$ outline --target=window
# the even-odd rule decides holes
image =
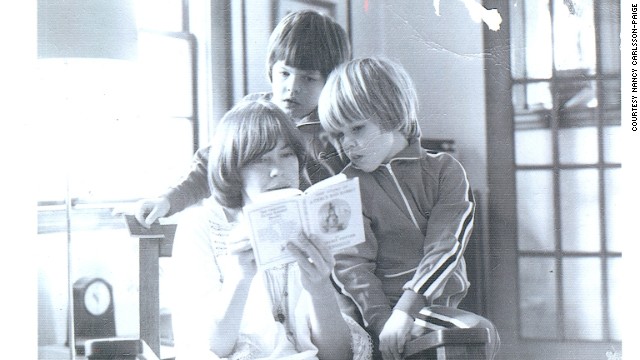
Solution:
[[[525,338],[541,338],[585,340],[620,340],[620,318],[612,300],[621,298],[610,280],[619,278],[621,250],[614,234],[619,224],[615,222],[615,188],[620,176],[619,142],[613,141],[620,126],[620,101],[619,52],[605,48],[614,42],[619,32],[607,16],[611,16],[610,6],[597,8],[591,1],[572,2],[549,0],[511,2],[511,74],[513,81],[514,135],[518,232],[520,335]]]
[[[160,1],[136,0],[136,16],[138,28],[138,58],[132,62],[102,59],[39,59],[39,127],[43,128],[41,140],[47,150],[40,165],[43,178],[37,195],[41,212],[40,231],[50,231],[42,228],[52,222],[45,219],[48,210],[61,208],[66,196],[67,186],[75,208],[108,206],[115,202],[125,202],[158,195],[186,172],[192,155],[198,144],[197,135],[198,118],[195,76],[195,38],[189,31],[187,2],[180,0],[166,0]]]
[[[491,234],[498,234],[492,246],[496,249],[496,260],[506,266],[494,273],[500,299],[492,299],[494,311],[500,311],[512,317],[497,315],[498,322],[512,351],[523,359],[539,350],[542,343],[557,357],[580,357],[580,351],[596,358],[603,357],[607,349],[620,350],[621,332],[621,237],[618,211],[621,153],[618,137],[621,122],[620,101],[620,4],[615,2],[546,0],[523,0],[519,1],[493,1],[503,14],[508,14],[505,33],[486,35],[488,58],[487,70],[489,169],[491,200]],[[513,298],[513,303],[505,307],[505,298]],[[510,67],[499,66],[504,60]]]

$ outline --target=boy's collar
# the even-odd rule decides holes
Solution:
[[[385,164],[381,164],[378,168],[383,167],[390,164],[395,161],[400,160],[416,160],[420,159],[421,150],[420,139],[417,137],[407,139],[408,145],[394,156],[390,161]],[[348,163],[347,167],[352,167],[356,169],[360,169],[352,163]]]
[[[312,112],[305,116],[299,119],[294,119],[294,121],[299,130],[305,133],[309,133],[314,134],[321,132],[322,128],[319,119],[318,112],[316,107]],[[272,92],[266,92],[261,94],[266,101],[271,101],[273,94]]]
[[[396,154],[389,162],[390,163],[395,160],[406,159],[416,159],[420,158],[421,148],[420,142],[419,138],[407,138],[408,143],[406,147]]]
[[[319,120],[318,113],[316,107],[311,113],[300,119],[296,121],[296,125],[301,132],[315,134],[321,132],[322,130],[321,124]]]

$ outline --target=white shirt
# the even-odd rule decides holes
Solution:
[[[205,200],[205,205],[189,209],[181,217],[175,238],[172,259],[172,317],[177,359],[219,359],[210,349],[215,339],[210,339],[212,328],[215,324],[214,320],[220,311],[226,311],[218,302],[225,266],[221,262],[225,237],[236,224],[228,222],[221,207]],[[289,328],[274,319],[271,295],[278,298],[274,301],[278,304],[282,293],[285,272],[278,270],[271,271],[269,276],[259,271],[253,279],[241,320],[241,328],[234,352],[228,359],[317,359],[317,347],[312,343],[308,310],[311,306],[309,295],[301,286],[299,269],[296,264],[290,264],[287,279],[286,323]]]

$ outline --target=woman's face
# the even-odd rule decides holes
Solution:
[[[279,140],[275,148],[249,163],[245,165],[240,169],[240,173],[242,181],[242,188],[243,204],[248,204],[260,194],[264,192],[285,188],[299,188],[299,161],[293,149],[282,140]]]

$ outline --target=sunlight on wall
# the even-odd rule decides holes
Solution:
[[[39,85],[37,95],[40,103],[36,116],[37,126],[42,129],[38,142],[43,144],[43,172],[48,178],[38,189],[38,200],[58,200],[63,198],[67,175],[70,180],[71,197],[95,201],[126,199],[154,196],[164,191],[168,185],[178,180],[188,167],[192,149],[192,123],[187,120],[178,120],[158,114],[154,109],[166,102],[161,99],[152,100],[140,82],[136,66],[123,62],[93,59],[89,60],[48,60],[39,62]]]

